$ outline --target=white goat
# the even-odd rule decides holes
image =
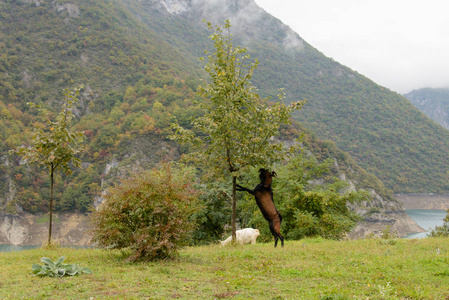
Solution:
[[[236,233],[236,241],[237,243],[242,245],[249,244],[255,244],[257,238],[260,234],[259,230],[258,229],[248,228],[244,228],[246,229],[237,230]],[[232,236],[230,236],[224,241],[220,241],[221,245],[224,246],[230,244],[232,241]]]

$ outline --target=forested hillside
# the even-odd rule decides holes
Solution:
[[[212,48],[203,18],[219,24],[226,18],[230,19],[236,44],[247,46],[252,57],[259,59],[259,67],[253,81],[262,96],[274,96],[283,87],[288,101],[307,99],[309,103],[294,117],[302,123],[286,129],[285,133],[294,136],[305,132],[304,144],[320,159],[335,158],[338,169],[359,186],[374,189],[388,200],[391,193],[372,173],[383,179],[387,186],[395,191],[445,192],[449,190],[446,182],[447,150],[447,132],[429,120],[402,97],[376,85],[364,77],[325,57],[283,24],[260,9],[252,0],[212,2],[207,1],[123,0],[72,1],[5,0],[0,2],[0,160],[0,209],[13,213],[23,209],[30,212],[46,211],[50,180],[46,170],[24,164],[18,157],[9,155],[7,151],[30,141],[32,129],[45,121],[26,102],[34,102],[56,113],[62,102],[62,90],[84,84],[77,112],[76,129],[85,131],[85,151],[82,156],[83,168],[69,177],[59,174],[56,180],[56,210],[85,212],[107,187],[120,177],[132,172],[153,167],[162,160],[178,159],[185,149],[166,139],[173,116],[183,127],[190,127],[189,118],[202,112],[191,103],[202,100],[196,96],[196,88],[203,77],[203,50]],[[325,139],[332,139],[340,148],[352,154],[355,160]],[[361,164],[368,172],[356,165]]]
[[[449,130],[449,89],[439,88],[422,88],[424,89],[415,90],[411,92],[403,95],[420,110],[439,124]]]
[[[117,3],[109,1],[58,3],[47,1],[25,3],[21,1],[0,2],[1,25],[0,42],[0,91],[1,179],[0,190],[1,196],[0,206],[10,212],[23,209],[32,212],[46,210],[49,190],[49,176],[45,170],[23,164],[16,157],[8,156],[7,151],[21,144],[30,142],[30,133],[33,127],[39,126],[45,121],[25,103],[32,101],[57,113],[62,102],[62,90],[83,84],[85,88],[81,92],[81,104],[78,108],[76,129],[85,131],[85,151],[82,156],[84,169],[77,171],[70,179],[58,173],[56,185],[57,210],[76,210],[84,212],[91,206],[93,198],[97,197],[107,186],[108,178],[118,178],[114,167],[129,166],[120,170],[122,176],[137,169],[153,166],[163,159],[177,158],[176,144],[164,140],[164,136],[168,131],[172,116],[176,116],[182,122],[195,113],[195,108],[189,106],[195,97],[194,90],[198,84],[196,71],[189,62],[184,60],[182,54],[166,43]]]

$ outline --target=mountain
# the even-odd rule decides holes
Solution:
[[[417,108],[439,124],[449,130],[449,89],[445,88],[424,88],[422,89],[414,90],[404,95],[410,102],[414,104]]]
[[[125,105],[121,108],[124,93],[127,87],[132,87],[127,95],[133,95],[132,91],[138,90],[137,98],[155,94],[150,89],[172,86],[171,92],[184,84],[194,91],[199,78],[203,77],[202,62],[198,58],[204,55],[203,50],[212,48],[203,19],[219,24],[228,17],[231,21],[235,43],[248,47],[251,55],[259,59],[259,67],[253,79],[261,95],[275,97],[283,87],[287,101],[307,99],[309,103],[293,117],[323,139],[330,139],[341,149],[348,152],[364,169],[380,178],[393,192],[429,192],[440,193],[449,191],[449,184],[446,179],[449,163],[449,133],[438,126],[417,109],[405,98],[380,86],[363,76],[321,54],[287,26],[264,11],[252,0],[205,1],[201,0],[122,0],[89,2],[77,1],[21,1],[1,1],[2,37],[0,63],[0,99],[7,105],[12,105],[28,117],[26,102],[49,103],[61,96],[61,90],[71,85],[83,83],[87,86],[83,96],[81,113],[109,113],[115,105],[114,116],[128,113]],[[174,111],[165,111],[157,117],[150,115],[159,131],[170,121],[166,118]],[[5,140],[14,140],[14,134],[6,134],[13,129],[7,126]],[[112,140],[105,137],[102,142],[110,146]],[[24,128],[14,128],[16,135]],[[15,142],[1,147],[10,148]],[[114,131],[106,126],[105,130]]]
[[[329,139],[336,143],[339,148],[350,153],[363,168],[379,177],[388,187],[397,193],[426,192],[442,193],[449,191],[447,176],[449,169],[449,132],[441,128],[417,109],[404,97],[378,85],[362,75],[326,57],[310,45],[288,27],[268,14],[251,0],[240,1],[232,0],[221,1],[183,0],[161,1],[152,0],[135,2],[136,1],[123,1],[134,14],[166,41],[194,58],[202,55],[201,51],[208,47],[204,39],[207,34],[204,30],[201,20],[206,19],[221,25],[224,18],[229,18],[234,25],[232,31],[236,40],[249,48],[250,54],[259,59],[259,68],[252,80],[260,90],[261,95],[275,97],[279,88],[283,88],[288,101],[307,99],[309,103],[293,117],[324,139]]]

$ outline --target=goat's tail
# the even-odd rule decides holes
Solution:
[[[269,227],[271,232],[275,239],[275,246],[276,248],[279,238],[281,241],[281,245],[283,248],[284,244],[284,238],[280,232],[281,224],[282,220],[282,216],[278,213],[279,218],[276,218],[270,221],[269,223]]]

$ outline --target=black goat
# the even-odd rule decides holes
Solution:
[[[252,190],[243,187],[239,185],[236,185],[238,191],[245,191],[255,196],[256,202],[265,219],[269,222],[269,227],[271,232],[275,239],[275,246],[276,248],[279,238],[281,241],[281,246],[284,247],[284,237],[281,235],[280,230],[282,219],[282,217],[275,207],[273,199],[273,194],[271,186],[272,182],[272,177],[276,177],[276,173],[274,171],[270,173],[267,169],[260,169],[259,171],[260,175],[259,175],[261,182]]]

